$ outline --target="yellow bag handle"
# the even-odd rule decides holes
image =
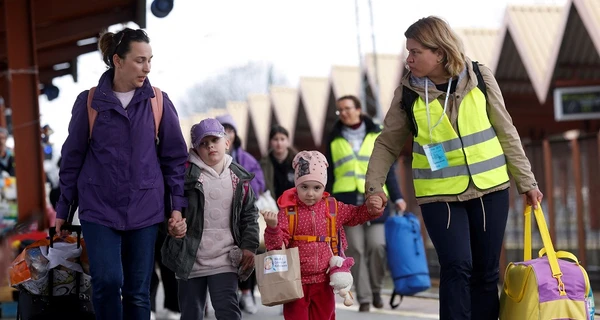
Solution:
[[[532,234],[531,228],[532,226],[531,217],[532,211],[535,216],[536,221],[541,235],[543,244],[546,252],[553,276],[558,282],[558,289],[561,296],[566,294],[564,283],[561,281],[562,273],[559,266],[557,256],[551,240],[550,236],[543,212],[542,211],[541,206],[538,202],[537,209],[533,209],[533,206],[527,205],[524,213],[525,217],[524,244],[524,261],[531,260],[532,256]]]
[[[569,252],[565,251],[558,251],[557,250],[556,255],[558,259],[568,259],[570,260],[578,266],[579,266],[581,270],[585,280],[586,286],[586,296],[590,294],[589,293],[590,288],[588,275],[584,268],[580,265],[578,258],[573,254]],[[542,248],[538,253],[539,257],[543,257],[546,253],[546,249]]]
[[[575,264],[580,265],[578,258],[572,253],[565,251],[556,251],[556,257],[559,259],[568,259],[574,262]],[[538,255],[540,258],[546,255],[546,250],[547,249],[543,248],[539,250]]]

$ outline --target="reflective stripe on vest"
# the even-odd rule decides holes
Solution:
[[[477,188],[484,190],[489,189],[504,183],[509,180],[504,152],[487,115],[485,95],[477,88],[473,88],[464,98],[459,107],[458,124],[459,135],[453,128],[446,114],[442,114],[443,108],[437,99],[430,102],[431,124],[435,123],[443,116],[442,121],[432,131],[433,143],[441,143],[445,151],[449,166],[436,171],[431,170],[423,149],[424,145],[430,144],[429,130],[419,130],[418,134],[413,143],[413,180],[416,196],[421,197],[444,195],[455,195],[463,193],[468,187],[471,179]],[[414,117],[419,128],[427,128],[427,119],[425,101],[420,98],[415,101],[413,108]]]
[[[374,147],[375,141],[379,134],[371,132],[366,134],[358,154],[355,154],[349,142],[345,139],[341,137],[336,138],[331,142],[331,146],[332,159],[334,167],[333,171],[335,179],[332,190],[332,194],[347,192],[354,192],[365,193],[365,178],[369,160]],[[387,196],[388,194],[387,188],[384,185],[384,191]]]

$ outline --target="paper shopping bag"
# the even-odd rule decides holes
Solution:
[[[299,254],[298,248],[284,248],[280,250],[273,250],[256,256],[255,261],[255,270],[258,286],[261,296],[262,304],[266,306],[273,306],[287,303],[304,297],[303,292],[301,278]]]

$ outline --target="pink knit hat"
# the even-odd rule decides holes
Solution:
[[[300,151],[295,157],[292,164],[295,171],[295,185],[297,186],[306,181],[315,181],[320,182],[324,187],[327,183],[327,171],[328,163],[324,155],[317,151]]]

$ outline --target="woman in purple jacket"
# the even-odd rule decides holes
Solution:
[[[175,108],[167,95],[163,93],[163,112],[156,138],[153,110],[150,103],[155,94],[147,76],[151,68],[152,51],[147,34],[142,29],[134,30],[128,28],[114,34],[106,32],[99,41],[99,47],[108,69],[101,77],[94,93],[91,107],[98,112],[90,137],[87,105],[88,91],[81,92],[73,107],[68,136],[63,146],[60,173],[61,196],[56,208],[57,214],[56,228],[59,232],[72,207],[79,206],[79,214],[89,258],[96,320],[150,319],[150,284],[154,261],[154,247],[158,225],[165,220],[165,191],[169,196],[168,203],[172,210],[171,215],[181,221],[181,208],[187,205],[182,192],[187,151]]]

